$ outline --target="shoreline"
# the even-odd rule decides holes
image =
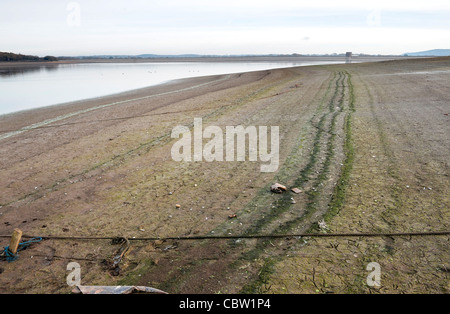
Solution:
[[[155,97],[162,93],[172,93],[181,92],[186,88],[195,88],[196,84],[205,85],[212,84],[216,80],[226,77],[234,76],[249,75],[253,73],[310,67],[315,67],[320,65],[309,65],[292,67],[225,74],[209,75],[198,77],[191,77],[175,79],[153,85],[95,97],[54,104],[41,107],[26,109],[8,113],[0,114],[0,141],[4,138],[6,133],[20,131],[24,128],[28,128],[33,129],[35,124],[39,124],[44,123],[44,125],[72,117],[72,116],[97,109],[101,109],[116,104],[130,102],[141,99]],[[187,62],[206,62],[216,60],[212,62],[235,62],[238,60],[242,62],[274,62],[292,61],[295,59],[300,59],[305,62],[310,61],[337,61],[337,59],[345,59],[345,57],[222,57],[220,58],[172,58],[138,59],[117,59],[111,60],[107,59],[69,60],[50,62],[18,62],[13,64],[6,62],[0,62],[0,69],[13,66],[13,67],[46,66],[56,66],[60,64],[115,63],[126,63],[167,62],[173,62]],[[426,59],[435,60],[443,60],[447,57],[403,57],[401,56],[396,59],[391,59],[383,57],[368,57],[362,62],[356,62],[352,64],[384,62],[392,61],[396,62]],[[331,63],[326,65],[339,65]]]
[[[195,88],[196,84],[204,85],[212,84],[216,80],[225,77],[247,75],[253,73],[319,66],[317,65],[300,66],[267,70],[262,70],[238,73],[210,75],[198,77],[191,77],[171,80],[153,85],[105,95],[33,108],[8,113],[0,114],[0,140],[9,137],[7,133],[21,131],[25,128],[31,129],[66,119],[76,115],[118,104],[157,96],[162,93],[172,93],[181,92],[186,88]],[[306,62],[311,61],[344,61],[346,57],[223,57],[217,58],[162,58],[140,59],[100,59],[66,60],[51,62],[16,62],[12,64],[8,62],[0,62],[0,69],[13,66],[13,67],[48,66],[56,66],[62,64],[114,63],[135,63],[158,62],[280,62],[297,60]],[[397,59],[392,59],[385,57],[356,57],[359,61],[364,60],[364,62],[356,62],[352,64],[368,63],[417,59],[423,58],[401,57]],[[327,65],[337,65],[331,63]]]
[[[255,57],[225,57],[223,58],[168,58],[116,59],[112,60],[108,59],[63,60],[51,62],[0,62],[0,70],[21,69],[32,69],[40,67],[56,67],[60,65],[73,64],[81,64],[107,63],[111,64],[156,63],[177,63],[192,62],[196,63],[209,62],[216,62],[220,63],[233,62],[253,62],[257,63],[264,62],[295,62],[292,57],[290,58],[265,57],[261,58]],[[165,90],[164,86],[179,85],[184,86],[185,84],[189,85],[189,81],[195,82],[198,79],[203,82],[205,80],[214,80],[219,77],[236,74],[247,74],[253,72],[290,68],[291,67],[285,67],[281,64],[279,68],[257,70],[251,71],[214,74],[181,78],[176,78],[169,80],[142,87],[134,88],[127,90],[109,93],[97,96],[46,105],[38,107],[3,113],[0,113],[0,122],[5,119],[9,119],[11,115],[20,115],[30,113],[35,110],[62,109],[57,107],[76,106],[85,103],[90,103],[97,100],[110,99],[113,103],[116,98],[120,99],[124,96],[135,97],[139,97],[153,91],[152,89],[160,87]],[[328,62],[344,62],[346,58],[338,58],[320,58],[320,60],[316,58],[310,59],[311,58],[302,59],[303,62]],[[299,65],[299,67],[310,66],[315,65]]]
[[[343,62],[347,59],[344,57],[303,57],[288,56],[282,57],[276,56],[272,57],[268,56],[260,57],[256,56],[254,57],[218,57],[178,58],[150,58],[128,59],[94,59],[72,60],[64,60],[49,62],[0,62],[0,70],[7,68],[44,67],[58,66],[64,64],[114,63],[141,63],[190,62],[322,62]],[[179,79],[175,79],[140,88],[114,93],[107,94],[95,97],[53,104],[35,108],[25,109],[13,112],[0,114],[0,122],[4,122],[15,116],[22,116],[34,113],[40,114],[40,111],[44,112],[66,108],[72,106],[81,106],[85,103],[90,103],[105,99],[109,99],[114,102],[114,99],[121,99],[128,96],[133,97],[137,94],[140,95],[150,92],[154,92],[149,90],[155,88],[177,84],[190,84],[186,81],[196,81],[196,79],[202,80],[204,78],[213,80],[217,77],[235,74],[235,73],[210,75],[202,77],[190,77]],[[411,59],[408,57],[379,57],[367,56],[359,57],[359,56],[352,59],[355,63],[368,62],[376,62],[403,59]],[[239,74],[245,74],[250,72],[243,72]],[[4,133],[1,128],[0,133]],[[285,68],[276,68],[280,70]],[[305,65],[308,66],[316,66],[314,65]]]

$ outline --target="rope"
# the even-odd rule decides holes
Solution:
[[[278,238],[321,237],[392,237],[405,236],[409,237],[422,236],[441,236],[450,235],[450,231],[438,231],[436,232],[415,232],[393,233],[310,233],[288,234],[251,235],[219,235],[195,236],[173,237],[142,237],[126,238],[130,241],[140,241],[173,240],[204,240],[251,239]],[[39,236],[39,237],[23,235],[22,238],[36,238],[50,240],[111,240],[115,241],[119,239],[123,239],[123,237],[92,237],[48,236]],[[10,235],[0,235],[0,238],[10,238]]]
[[[2,253],[0,253],[1,258],[2,257],[5,257],[8,262],[10,262],[15,261],[18,257],[18,252],[25,249],[31,245],[31,244],[39,242],[43,240],[43,238],[41,237],[35,237],[31,239],[31,240],[19,243],[18,249],[16,254],[14,254],[9,250],[9,246],[4,247],[4,249]]]

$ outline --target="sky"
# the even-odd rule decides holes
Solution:
[[[203,54],[207,55],[262,54],[326,54],[347,52],[374,54],[402,54],[408,52],[450,48],[450,0],[411,0],[407,1],[385,0],[339,0],[270,0],[173,0],[80,0],[76,1],[54,0],[0,0],[0,51],[37,55],[70,56],[108,54],[120,55],[155,54]]]

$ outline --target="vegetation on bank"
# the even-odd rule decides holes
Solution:
[[[52,56],[38,57],[39,56],[26,55],[18,54],[7,52],[0,52],[0,62],[8,62],[29,61],[58,61],[57,57]]]

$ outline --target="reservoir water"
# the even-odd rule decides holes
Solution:
[[[322,64],[339,63],[343,62],[320,61],[322,62],[187,62],[123,63],[91,63],[46,65],[29,67],[12,67],[0,68],[0,115],[30,109],[108,95],[159,84],[173,80],[192,77],[256,71],[269,69]]]

